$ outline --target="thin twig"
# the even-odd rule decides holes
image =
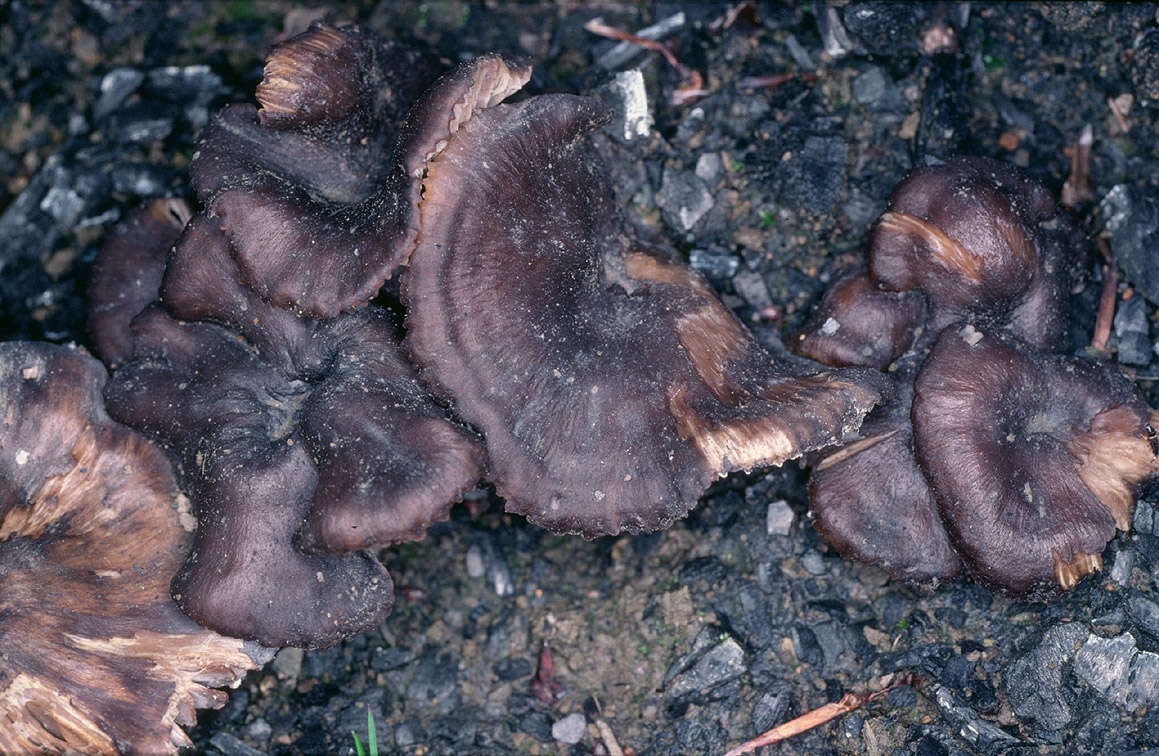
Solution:
[[[910,685],[915,682],[916,676],[906,673],[881,690],[870,693],[848,693],[838,702],[826,704],[797,718],[784,723],[745,743],[727,752],[726,756],[737,756],[755,751],[758,748],[776,743],[805,732],[880,699],[896,688],[905,685]]]
[[[1073,210],[1080,204],[1090,201],[1094,197],[1090,182],[1090,168],[1093,134],[1091,125],[1087,124],[1076,139],[1071,148],[1071,168],[1070,175],[1063,186],[1061,194],[1061,202],[1067,208]]]
[[[786,73],[762,76],[745,77],[737,81],[737,87],[748,89],[775,88],[797,78],[805,82],[811,82],[817,80],[817,74],[813,72],[792,72]]]
[[[625,756],[624,750],[620,747],[610,726],[603,718],[596,718],[595,723],[605,747],[608,752],[609,756]]]
[[[681,84],[673,93],[670,99],[673,104],[683,104],[704,96],[709,92],[703,88],[703,76],[697,71],[683,65],[666,45],[607,25],[601,18],[596,18],[585,23],[584,27],[588,32],[611,39],[633,43],[650,50],[661,53],[669,65],[677,71],[681,79]]]
[[[1119,103],[1118,98],[1108,98],[1107,103],[1116,123],[1124,135],[1130,131],[1130,125],[1126,120],[1125,115]]]
[[[1103,285],[1091,345],[1094,350],[1105,354],[1111,330],[1115,310],[1117,295],[1118,271],[1113,259],[1113,254],[1109,245],[1105,239],[1097,239],[1097,245],[1105,261],[1103,268]]]

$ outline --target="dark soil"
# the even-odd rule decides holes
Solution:
[[[220,712],[203,712],[192,737],[206,753],[353,754],[352,729],[365,741],[367,713],[373,714],[382,751],[402,753],[616,753],[703,753],[719,753],[787,719],[906,671],[917,679],[868,707],[765,752],[803,754],[1131,753],[1159,748],[1159,509],[1154,496],[1138,505],[1133,533],[1114,539],[1103,556],[1107,570],[1058,600],[1038,604],[999,596],[968,582],[923,589],[895,583],[878,570],[845,561],[820,541],[809,522],[804,470],[794,465],[720,481],[687,519],[656,535],[585,540],[553,537],[502,511],[501,501],[482,490],[486,511],[474,518],[461,506],[425,540],[382,554],[399,590],[396,610],[380,629],[323,651],[282,650],[266,670],[251,675]],[[1107,236],[1122,271],[1111,353],[1157,405],[1159,368],[1159,20],[1155,4],[1048,4],[760,3],[724,24],[732,6],[701,3],[480,5],[451,2],[334,4],[326,15],[425,46],[447,62],[491,50],[531,54],[539,63],[530,91],[598,92],[614,72],[600,65],[616,43],[583,30],[592,17],[629,31],[684,14],[665,39],[682,64],[703,74],[706,96],[670,105],[681,79],[659,54],[635,52],[613,70],[642,69],[655,123],[647,138],[598,140],[628,212],[671,238],[763,340],[773,345],[808,313],[837,265],[859,253],[893,186],[914,166],[961,152],[1018,163],[1057,191],[1070,171],[1066,149],[1085,123],[1094,126],[1093,200],[1080,211],[1089,234]],[[93,256],[120,213],[146,196],[189,195],[185,174],[197,128],[222,103],[251,99],[266,47],[309,15],[285,2],[125,3],[77,0],[50,4],[10,2],[0,9],[0,338],[87,342],[84,296]],[[1102,271],[1073,297],[1075,350],[1090,343]],[[543,648],[549,648],[560,693],[552,704],[534,679]],[[922,40],[952,28],[955,50],[929,53]],[[780,86],[758,86],[747,78],[794,73]]]

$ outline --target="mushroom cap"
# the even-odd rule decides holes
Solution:
[[[964,569],[940,518],[937,502],[915,459],[909,414],[913,391],[911,378],[899,382],[897,397],[872,412],[860,429],[860,438],[830,453],[814,464],[809,483],[809,494],[814,525],[819,534],[843,556],[876,565],[896,579],[913,582],[956,578]]]
[[[186,201],[177,198],[154,199],[131,214],[114,228],[94,263],[88,294],[89,327],[98,356],[108,365],[112,366],[131,355],[132,347],[129,323],[135,316],[156,299],[168,252],[190,217],[191,211]]]
[[[925,318],[925,299],[919,291],[884,291],[876,287],[865,272],[855,272],[840,277],[826,291],[813,315],[789,340],[794,351],[826,365],[868,367],[884,370],[910,347]]]
[[[210,218],[194,219],[172,254],[162,300],[180,313],[200,315],[202,321],[180,321],[155,304],[134,320],[135,354],[114,375],[105,394],[112,414],[164,441],[177,459],[199,523],[195,546],[172,586],[180,606],[202,624],[269,645],[322,646],[377,624],[388,614],[392,599],[389,577],[377,562],[363,555],[339,553],[420,538],[432,522],[448,518],[450,506],[480,477],[482,449],[467,432],[451,424],[432,401],[403,357],[386,313],[373,305],[335,319],[311,320],[271,306],[234,281],[224,239]],[[199,289],[208,292],[200,301],[192,295]]]
[[[0,405],[5,408],[0,430],[0,695],[0,753],[172,753],[192,743],[179,727],[195,724],[195,707],[221,707],[227,695],[209,687],[236,684],[245,671],[259,666],[239,641],[199,627],[180,612],[169,596],[169,584],[193,538],[183,524],[182,498],[164,454],[139,435],[109,419],[100,403],[105,370],[82,350],[40,343],[12,342],[0,344]]]
[[[224,109],[204,128],[190,170],[195,191],[227,235],[245,283],[271,302],[318,317],[331,317],[369,302],[397,266],[404,264],[411,245],[411,219],[419,184],[407,173],[408,155],[427,154],[434,146],[424,141],[454,129],[460,114],[480,105],[480,84],[508,86],[499,99],[522,84],[530,70],[487,55],[440,79],[415,106],[410,123],[401,128],[397,114],[410,105],[413,86],[400,93],[398,82],[416,78],[427,80],[396,47],[354,27],[338,28],[315,24],[307,32],[272,49],[258,94],[262,109],[237,104]]]
[[[1035,302],[1015,320],[1017,336],[1042,347],[1057,346],[1065,334],[1066,276],[1053,246],[1062,237],[1046,235],[1042,225],[1063,223],[1048,189],[1015,167],[995,160],[977,157],[956,157],[943,164],[916,169],[895,190],[889,207],[872,230],[869,256],[871,277],[880,287],[896,291],[918,289],[927,294],[932,308],[931,329],[935,334],[950,323],[967,315],[981,315],[1007,324],[1010,313],[1031,299]]]
[[[225,237],[213,219],[201,215],[192,221],[171,254],[161,292],[161,301],[178,319],[215,322],[240,335],[261,354],[271,371],[313,387],[296,420],[319,473],[316,493],[298,545],[309,550],[340,552],[422,538],[430,523],[449,518],[449,508],[481,475],[483,451],[473,436],[445,419],[444,412],[434,404],[404,355],[385,313],[376,306],[332,320],[313,320],[270,305],[238,282]]]
[[[406,343],[429,385],[485,436],[492,479],[511,510],[556,533],[579,533],[586,537],[659,529],[686,513],[711,481],[734,470],[778,463],[846,437],[880,396],[881,379],[864,371],[800,375],[773,360],[716,297],[705,280],[666,249],[634,240],[614,207],[610,183],[584,136],[609,118],[609,111],[593,99],[551,94],[488,109],[468,120],[427,164],[417,244],[402,282],[408,312]]]
[[[209,323],[187,323],[170,318],[159,306],[151,306],[134,320],[135,356],[115,372],[104,393],[111,415],[163,441],[172,450],[199,524],[193,547],[173,581],[173,595],[181,609],[200,623],[227,634],[256,640],[264,645],[320,647],[378,625],[390,611],[394,594],[389,576],[377,561],[364,554],[307,555],[294,548],[291,541],[309,510],[318,475],[305,446],[296,438],[296,420],[308,395],[307,383],[279,375],[247,344],[225,328]]]
[[[934,492],[946,527],[970,572],[985,584],[1019,593],[1054,585],[1070,589],[1081,576],[1101,567],[1101,552],[1117,529],[1129,529],[1135,484],[1156,470],[1156,457],[1148,436],[1148,409],[1130,380],[1108,363],[1037,352],[995,332],[980,333],[970,327],[944,330],[917,377],[912,412],[916,456]]]

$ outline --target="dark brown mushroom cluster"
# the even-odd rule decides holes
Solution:
[[[1157,470],[1151,412],[1130,380],[1110,363],[1065,355],[1068,294],[1086,264],[1086,241],[1043,186],[1008,164],[981,158],[959,158],[915,171],[900,184],[871,234],[868,269],[843,274],[824,296],[817,312],[792,340],[799,352],[831,365],[859,365],[887,371],[897,388],[897,397],[869,415],[858,440],[818,460],[809,486],[816,529],[842,554],[880,566],[895,578],[916,581],[953,578],[964,572],[988,586],[1024,594],[1055,586],[1067,589],[1102,566],[1101,553],[1116,531],[1129,529],[1136,485]]]
[[[530,78],[529,65],[494,55],[467,62],[417,93],[399,86],[412,59],[357,28],[320,25],[272,49],[257,96],[262,108],[230,106],[204,131],[190,169],[202,211],[144,220],[126,234],[138,264],[102,260],[93,302],[94,335],[103,358],[116,368],[105,394],[110,414],[160,440],[175,461],[199,522],[194,546],[173,582],[174,597],[187,614],[211,628],[271,645],[325,645],[380,622],[392,605],[390,579],[368,549],[422,536],[480,476],[492,481],[508,508],[557,533],[598,535],[656,530],[687,513],[711,481],[732,471],[775,464],[850,438],[888,385],[876,371],[857,368],[804,371],[768,355],[707,285],[665,242],[640,240],[611,200],[613,193],[587,135],[610,119],[610,110],[594,99],[551,94],[500,104]],[[374,298],[397,270],[405,314],[405,338]]]

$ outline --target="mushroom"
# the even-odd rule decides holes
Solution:
[[[176,600],[189,615],[209,627],[271,645],[322,646],[379,623],[391,608],[392,587],[385,570],[369,555],[343,553],[421,537],[432,522],[449,517],[449,508],[480,475],[482,452],[473,437],[444,418],[403,357],[387,314],[373,305],[335,319],[313,320],[271,306],[237,281],[226,238],[211,217],[196,216],[172,251],[162,284],[161,305],[150,306],[133,321],[134,353],[115,373],[106,391],[109,412],[159,439],[173,452],[199,522],[194,548],[172,584]]]
[[[169,596],[169,582],[191,544],[186,501],[179,493],[164,453],[106,415],[100,399],[106,371],[82,350],[40,343],[8,342],[0,350],[0,540],[0,753],[174,753],[192,743],[181,728],[195,723],[195,707],[221,707],[227,695],[211,687],[237,684],[244,673],[269,659],[250,644],[199,627],[180,612]]]
[[[401,120],[413,97],[415,80],[430,80],[405,50],[357,28],[314,24],[307,32],[272,48],[257,95],[261,108],[236,104],[221,111],[202,132],[190,169],[194,190],[227,235],[245,283],[267,300],[315,317],[330,317],[366,304],[409,253],[418,184],[412,170],[458,122],[518,88],[529,76],[530,68],[496,56],[480,57],[439,80],[418,100],[407,123]]]
[[[878,289],[864,272],[841,275],[825,293],[813,315],[789,340],[798,353],[829,366],[860,366],[884,370],[909,349],[925,320],[925,299],[919,291],[885,291]]]
[[[813,466],[808,488],[814,526],[818,533],[843,556],[876,565],[896,579],[912,582],[925,582],[936,579],[949,580],[961,574],[963,566],[941,520],[935,498],[914,456],[910,409],[913,392],[911,376],[897,381],[897,396],[868,415],[859,432],[860,438],[820,458]]]
[[[485,437],[491,477],[509,509],[554,532],[593,536],[660,529],[687,513],[710,482],[732,471],[776,464],[848,437],[880,397],[885,381],[870,371],[823,371],[809,374],[769,356],[716,296],[706,281],[663,244],[639,241],[620,217],[609,181],[585,136],[611,115],[597,100],[550,94],[487,109],[465,122],[426,163],[417,242],[402,280],[408,347],[428,384]]]
[[[1101,568],[1101,552],[1116,530],[1129,530],[1136,485],[1159,469],[1149,434],[1149,410],[1132,382],[1109,363],[1038,352],[999,332],[979,332],[968,326],[943,332],[916,379],[912,416],[916,456],[935,494],[943,520],[972,575],[988,585],[1022,593],[1054,584],[1068,590],[1084,575]]]
[[[1050,353],[1062,345],[1068,332],[1064,296],[1076,279],[1089,245],[1040,184],[1011,166],[979,158],[955,158],[941,165],[917,170],[899,186],[872,235],[869,276],[888,290],[878,293],[855,277],[838,280],[794,346],[826,363],[847,364],[861,357],[889,367],[898,383],[895,398],[873,412],[854,442],[822,458],[815,466],[809,493],[819,534],[843,554],[881,566],[894,578],[913,580],[950,577],[964,569],[992,588],[1043,594],[1050,585],[1071,589],[1082,576],[1102,567],[1100,553],[1117,528],[1127,530],[1136,486],[1155,470],[1155,453],[1148,439],[1148,410],[1131,382],[1111,366]],[[877,294],[922,292],[929,305],[924,321],[914,325],[922,334],[900,358],[889,357],[880,334],[886,317],[899,317],[898,305]],[[840,321],[827,334],[825,317]],[[856,311],[863,319],[849,327]]]
[[[869,258],[871,279],[881,287],[891,291],[921,290],[930,303],[929,333],[936,334],[955,320],[976,318],[1010,327],[1019,338],[1041,348],[1060,348],[1066,332],[1066,298],[1088,244],[1074,244],[1076,230],[1044,186],[1009,164],[978,157],[956,157],[942,164],[914,170],[894,191],[888,211],[880,217],[871,235]]]
[[[114,366],[132,353],[128,322],[156,298],[165,264],[166,254],[190,218],[191,210],[185,201],[177,198],[154,199],[137,210],[113,229],[94,265],[88,292],[89,327],[98,356],[109,366]]]

